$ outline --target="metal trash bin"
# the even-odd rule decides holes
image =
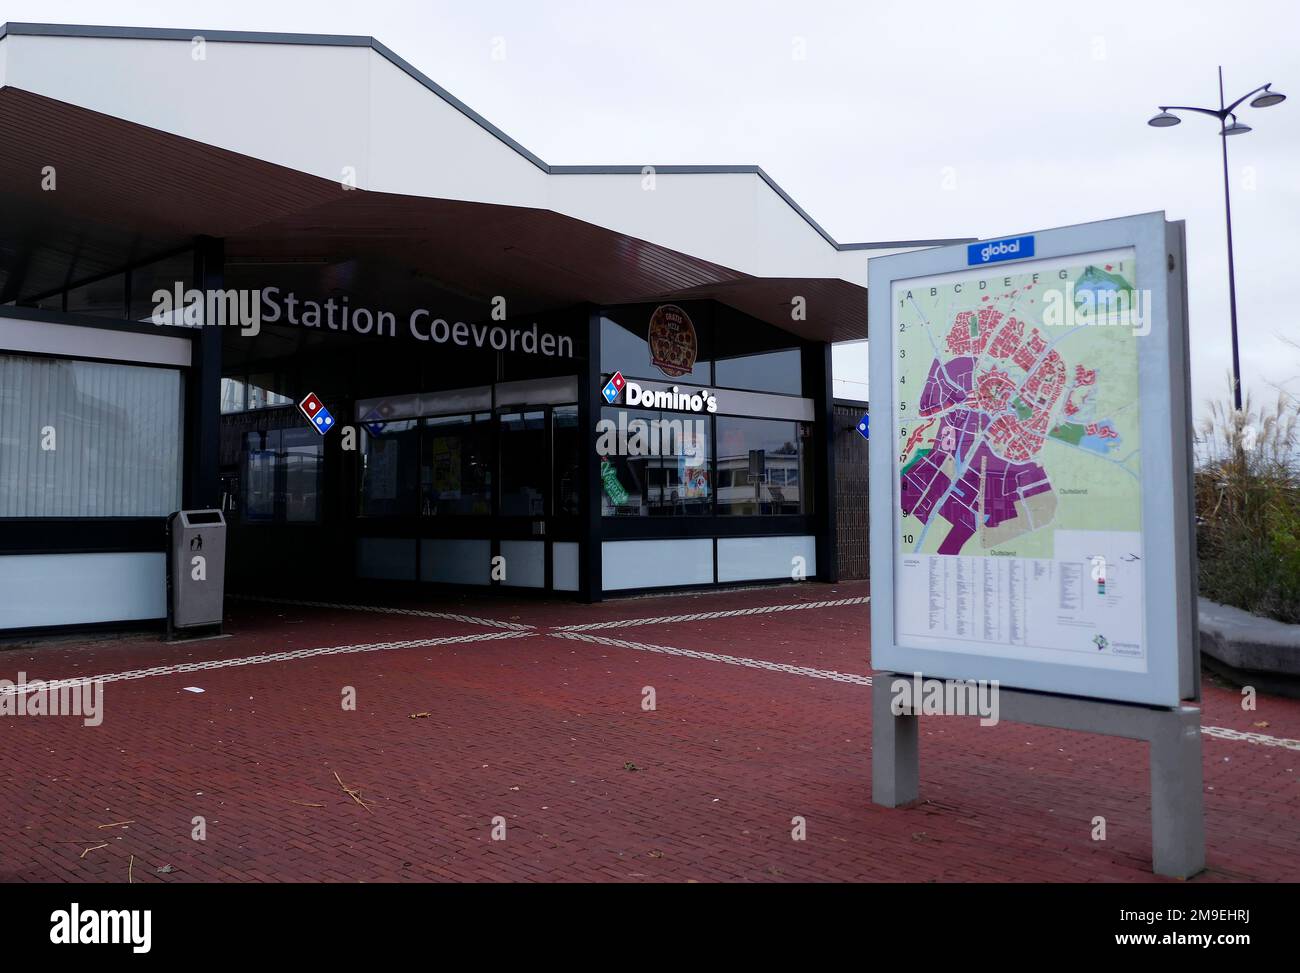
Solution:
[[[213,626],[220,628],[223,619],[226,524],[222,512],[216,509],[176,511],[168,517],[168,600],[167,633],[170,639],[173,630]]]

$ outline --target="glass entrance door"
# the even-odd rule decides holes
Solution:
[[[498,420],[501,479],[500,514],[504,517],[544,518],[549,513],[550,447],[546,409],[502,413]]]

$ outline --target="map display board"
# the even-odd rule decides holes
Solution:
[[[881,258],[871,261],[871,403],[881,425],[872,427],[873,665],[954,678],[996,678],[1009,685],[1170,705],[1196,689],[1186,684],[1191,649],[1187,645],[1188,593],[1148,584],[1151,565],[1189,584],[1190,570],[1174,571],[1177,556],[1190,568],[1185,350],[1179,261],[1177,322],[1170,327],[1165,220],[1155,215]],[[887,645],[877,622],[888,616]]]
[[[900,640],[919,645],[949,642],[956,652],[976,643],[1027,659],[1073,652],[1080,664],[1143,670],[1140,434],[1137,353],[1140,329],[1127,320],[1098,325],[1063,302],[1066,294],[1080,305],[1101,286],[1132,294],[1136,254],[1130,249],[987,267],[893,283],[894,372],[897,398],[899,558],[895,592],[896,622]]]

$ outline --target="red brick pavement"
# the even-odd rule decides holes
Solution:
[[[529,637],[335,655],[107,683],[104,725],[89,729],[74,718],[0,718],[0,878],[12,881],[123,881],[133,854],[136,881],[701,880],[1151,880],[1146,755],[1142,744],[1012,724],[980,729],[974,720],[928,718],[922,724],[922,804],[899,811],[870,805],[870,690],[862,685],[557,638],[546,627],[865,596],[864,585],[811,585],[610,602],[599,606],[449,597],[417,606],[542,626]],[[232,601],[226,639],[167,646],[152,637],[70,641],[0,652],[0,675],[58,678],[296,649],[489,633],[483,626],[440,619]],[[1208,737],[1204,740],[1209,871],[1196,880],[1300,880],[1300,751]],[[861,674],[869,673],[867,605],[599,630],[591,635]],[[1205,724],[1300,739],[1300,702],[1262,697],[1257,712],[1242,713],[1235,691],[1206,683]],[[1091,841],[1093,816],[1107,818],[1108,841]],[[807,821],[807,841],[790,840],[795,815]],[[344,686],[357,689],[357,711],[340,707]],[[367,812],[341,790],[335,773],[371,806]],[[507,841],[490,840],[495,816],[506,819]],[[657,710],[640,708],[645,686],[655,687]],[[191,839],[194,817],[206,819],[206,841]]]

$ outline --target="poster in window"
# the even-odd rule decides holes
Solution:
[[[710,487],[707,463],[707,448],[703,431],[693,427],[693,423],[687,422],[683,431],[682,449],[678,459],[678,474],[682,487],[683,499],[707,499],[710,495]]]
[[[606,494],[615,507],[626,505],[630,496],[619,480],[617,471],[607,459],[602,458],[600,474],[603,486]]]
[[[391,439],[374,438],[369,441],[368,454],[366,458],[366,494],[370,500],[394,500],[397,495],[397,459],[398,445],[396,441]]]
[[[676,305],[661,305],[655,309],[650,320],[648,334],[648,343],[652,364],[668,377],[677,377],[688,374],[694,369],[698,352],[698,342],[694,325],[685,311]]]
[[[434,437],[431,446],[431,467],[432,475],[431,484],[436,496],[445,499],[460,499],[462,487],[460,441],[458,437]]]

